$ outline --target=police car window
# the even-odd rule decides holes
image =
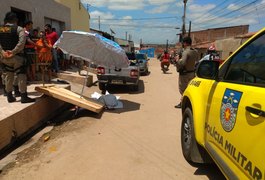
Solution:
[[[233,57],[231,59],[229,67],[225,77],[224,78],[225,81],[231,81],[237,83],[251,84],[256,85],[260,85],[265,86],[265,34],[263,34],[250,43],[242,49]]]

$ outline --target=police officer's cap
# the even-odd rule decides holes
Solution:
[[[192,39],[188,36],[183,38],[183,44],[184,42],[188,44],[192,44]]]
[[[4,20],[5,22],[16,21],[18,20],[17,15],[13,12],[10,12],[6,13]]]

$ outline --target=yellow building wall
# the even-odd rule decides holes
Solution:
[[[80,1],[81,0],[55,0],[55,1],[64,5],[70,8],[71,10],[71,29],[69,30],[76,30],[89,32],[90,30],[90,16],[87,10],[86,9]]]

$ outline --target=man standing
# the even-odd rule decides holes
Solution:
[[[35,62],[36,58],[35,53],[35,43],[32,39],[30,32],[33,26],[33,22],[29,20],[25,22],[24,27],[26,38],[26,43],[24,48],[24,52],[26,57],[26,62],[27,76],[31,81],[35,80],[35,71],[36,73],[35,66],[36,66]]]
[[[17,76],[18,84],[21,95],[21,103],[28,103],[36,101],[28,97],[27,94],[27,87],[26,85],[27,81],[26,74],[26,70],[24,64],[24,55],[23,51],[26,39],[24,29],[16,24],[18,20],[16,14],[12,12],[6,13],[4,21],[5,25],[0,27],[0,52],[2,57],[0,59],[3,64],[6,73],[5,82],[5,87],[7,94],[7,101],[10,103],[16,101],[16,98],[12,95],[13,85],[15,75]]]
[[[198,60],[199,56],[197,51],[191,47],[192,41],[190,37],[184,37],[183,40],[183,46],[184,50],[182,54],[182,58],[178,60],[177,60],[176,64],[177,70],[179,73],[179,91],[181,95],[182,96],[184,92],[187,87],[190,80],[194,78],[195,76],[195,64]],[[176,108],[181,108],[181,105],[182,97],[179,104],[174,107]]]
[[[47,40],[49,40],[51,42],[52,46],[53,46],[58,39],[59,38],[57,33],[55,32],[57,31],[52,31],[52,28],[50,24],[46,24],[45,27],[46,36]],[[59,70],[59,66],[57,54],[57,49],[53,48],[52,47],[53,60],[53,69],[57,74]]]

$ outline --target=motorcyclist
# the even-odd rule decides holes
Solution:
[[[198,65],[201,61],[207,60],[216,61],[220,62],[221,61],[219,56],[218,52],[217,52],[214,44],[212,44],[207,50],[207,54],[195,64],[196,69]]]
[[[210,46],[207,51],[207,55],[203,57],[202,61],[203,60],[217,60],[217,62],[220,58],[218,54],[214,45],[214,44]]]
[[[163,72],[168,70],[170,65],[170,55],[167,50],[165,50],[163,55],[162,55],[160,59],[161,63],[161,69]]]

